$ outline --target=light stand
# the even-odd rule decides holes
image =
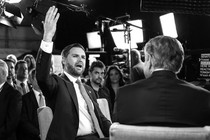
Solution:
[[[120,31],[124,31],[124,39],[125,43],[127,43],[129,45],[128,50],[128,60],[129,74],[131,73],[131,47],[132,49],[131,44],[132,46],[131,41],[131,33],[132,29],[131,31],[131,26],[141,29],[143,28],[138,26],[137,26],[126,21],[115,20],[107,17],[102,17],[103,19],[111,21],[116,24],[123,24],[124,29]],[[131,78],[130,76],[129,78]]]
[[[85,4],[80,4],[80,6],[78,6],[74,4],[67,4],[53,0],[51,1],[57,4],[61,5],[65,7],[71,11],[76,12],[84,12],[86,15],[87,17],[90,13],[91,12],[87,9]]]
[[[124,37],[125,39],[125,43],[129,44],[128,55],[128,60],[129,74],[129,79],[131,79],[130,75],[131,77],[131,31],[130,26],[131,25],[127,24],[123,27],[125,27]]]

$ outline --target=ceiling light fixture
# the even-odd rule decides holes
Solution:
[[[22,0],[6,0],[6,2],[11,3],[18,3]]]
[[[6,2],[6,0],[2,0],[1,2],[0,0],[0,24],[1,24],[11,27],[16,28],[16,24],[21,24],[22,20],[23,20],[23,16],[22,13],[21,13],[19,8],[13,5]]]
[[[0,19],[0,23],[7,26],[11,27],[16,28],[16,27],[11,19],[5,15],[5,7],[2,7],[1,10]]]

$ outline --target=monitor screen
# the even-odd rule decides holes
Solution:
[[[88,49],[97,49],[101,48],[102,43],[101,42],[101,38],[99,32],[100,31],[93,31],[95,32],[90,32],[86,33],[88,45]]]
[[[200,72],[199,77],[203,79],[210,79],[210,53],[201,53],[200,60],[199,58],[200,64]]]

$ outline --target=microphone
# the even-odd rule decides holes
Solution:
[[[101,16],[100,15],[99,20],[108,21],[115,21],[115,20],[107,17]]]
[[[115,32],[125,32],[127,30],[123,29],[120,29],[114,28],[110,31]]]
[[[126,13],[126,14],[122,16],[116,17],[117,20],[122,19],[130,19],[130,15]]]

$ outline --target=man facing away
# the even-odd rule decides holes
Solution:
[[[47,139],[60,140],[98,140],[99,138],[104,139],[109,136],[109,128],[111,124],[104,116],[100,110],[96,101],[96,98],[92,95],[94,92],[90,87],[81,83],[81,78],[79,77],[83,74],[85,67],[86,59],[86,55],[83,46],[77,43],[66,46],[63,50],[61,54],[62,58],[62,63],[64,71],[61,76],[50,74],[51,60],[53,45],[52,39],[55,33],[56,29],[56,25],[60,15],[61,14],[57,13],[58,9],[53,6],[49,8],[49,9],[46,15],[44,23],[44,33],[39,52],[38,53],[36,62],[37,62],[36,69],[37,73],[36,75],[38,83],[41,89],[53,112],[53,118],[47,135]]]
[[[158,36],[153,38],[146,43],[144,50],[145,56],[144,73],[147,79],[141,80],[133,84],[120,88],[118,94],[116,98],[114,115],[115,121],[123,124],[140,125],[174,126],[184,127],[189,126],[201,126],[210,125],[210,92],[200,87],[194,85],[183,80],[178,79],[176,75],[180,70],[182,66],[184,58],[184,52],[183,48],[181,44],[177,39],[166,36]]]

